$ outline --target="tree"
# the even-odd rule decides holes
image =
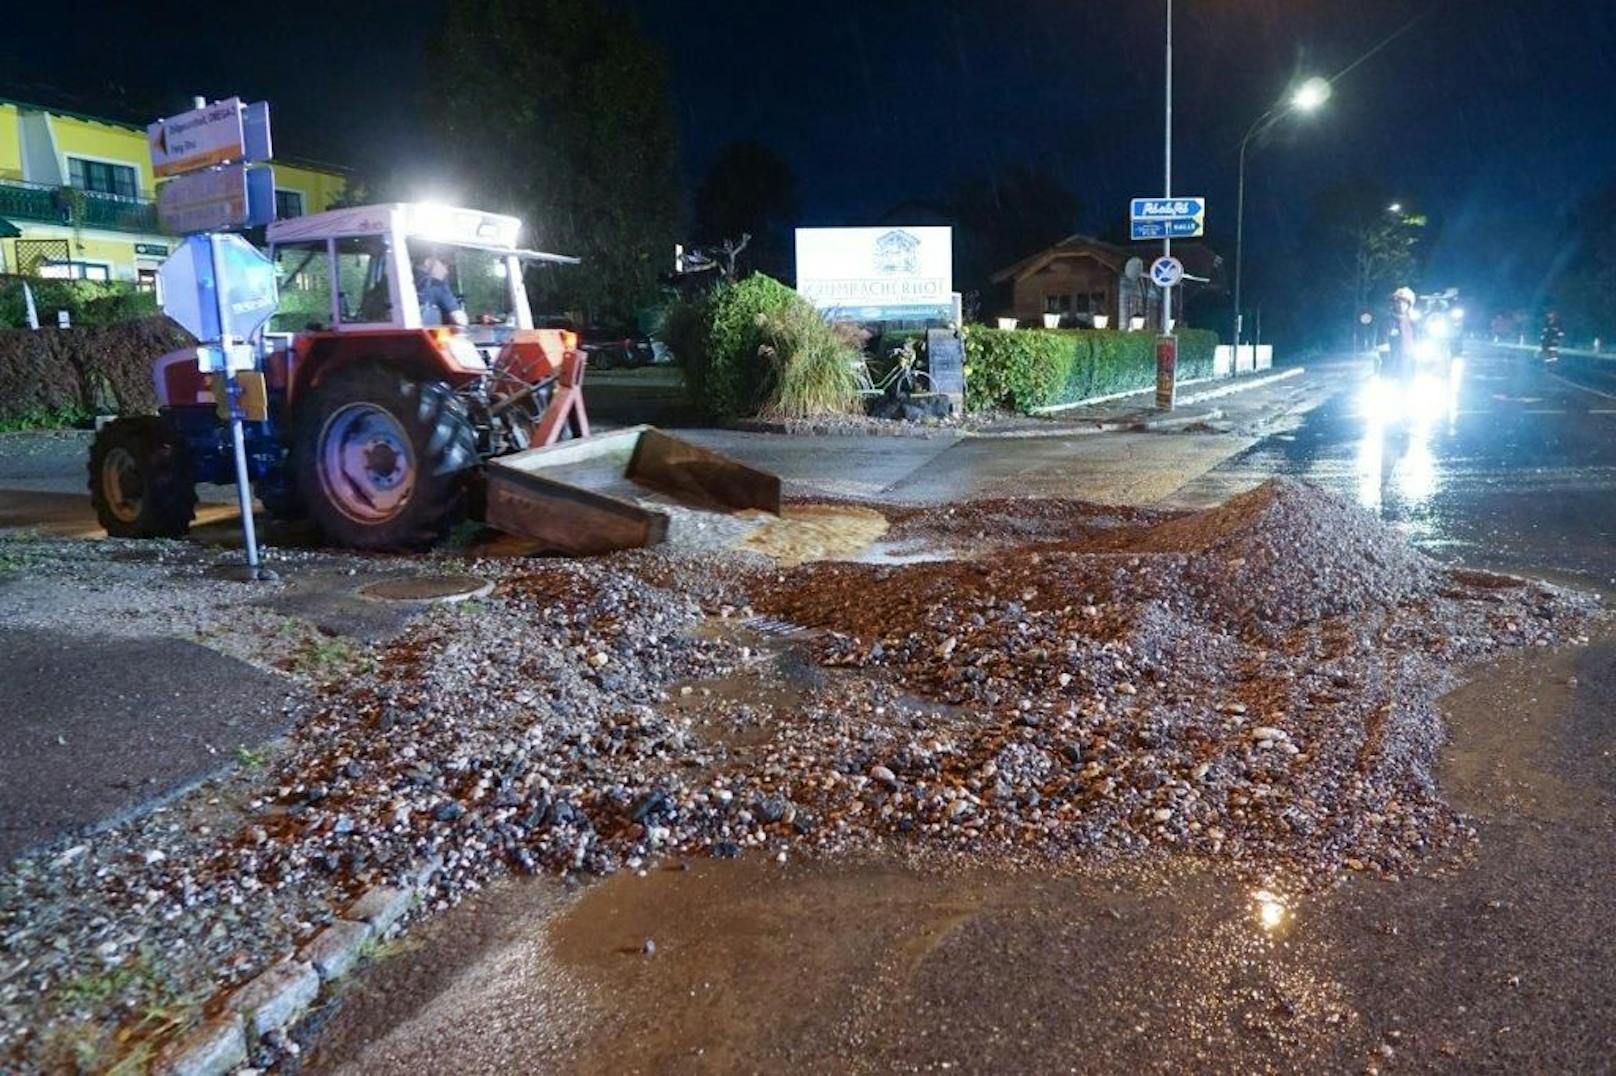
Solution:
[[[544,303],[583,308],[592,315],[627,315],[654,295],[657,278],[672,256],[679,213],[677,139],[667,92],[666,60],[639,31],[626,11],[606,0],[449,0],[432,72],[430,112],[445,154],[457,158],[461,189],[487,206],[517,213],[525,220],[524,242],[583,259],[579,268],[538,271],[530,283]]]
[[[1047,168],[1017,164],[995,175],[974,177],[959,184],[948,197],[947,207],[960,233],[955,238],[961,290],[985,289],[992,274],[1073,233],[1083,210],[1083,201]]]
[[[791,253],[789,240],[797,215],[796,179],[789,164],[770,148],[752,140],[730,143],[717,156],[697,189],[695,212],[697,242],[714,249],[726,242],[740,243],[742,235],[750,236],[747,260],[759,270],[781,279],[790,276]]]
[[[1374,184],[1353,180],[1331,187],[1318,198],[1317,209],[1324,254],[1334,280],[1338,303],[1351,302],[1349,314],[1364,309],[1379,309],[1395,287],[1411,286],[1418,280],[1421,248],[1427,221],[1424,215],[1408,212],[1391,202],[1385,191]]]

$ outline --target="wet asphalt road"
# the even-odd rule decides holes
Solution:
[[[1373,396],[1366,365],[1356,373],[1351,387],[1311,414],[1299,428],[1267,439],[1175,494],[1168,503],[1191,508],[1216,503],[1277,473],[1305,477],[1403,527],[1417,545],[1441,559],[1608,588],[1616,579],[1616,359],[1607,363],[1609,370],[1591,369],[1591,363],[1547,371],[1528,353],[1474,344],[1452,379],[1423,382],[1415,419],[1387,419],[1386,401]]]
[[[1453,738],[1439,778],[1448,797],[1476,823],[1476,856],[1397,882],[1352,875],[1330,893],[1294,896],[1280,877],[1261,884],[1202,868],[1057,878],[921,873],[890,864],[713,863],[637,878],[627,873],[575,893],[541,882],[501,887],[411,935],[419,951],[373,968],[311,1055],[314,1070],[413,1073],[425,1062],[462,1071],[851,1071],[1606,1072],[1616,1064],[1616,636],[1608,631],[1588,646],[1522,654],[1483,671],[1442,706]],[[1277,472],[1305,476],[1381,514],[1441,558],[1606,588],[1615,580],[1616,379],[1583,371],[1549,376],[1520,355],[1475,348],[1456,382],[1434,386],[1420,419],[1386,422],[1365,414],[1357,382],[1296,423],[1191,483],[1171,499],[1186,506],[1218,501]]]

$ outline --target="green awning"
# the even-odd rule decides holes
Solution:
[[[0,238],[20,238],[22,233],[18,227],[4,218],[0,218]]]

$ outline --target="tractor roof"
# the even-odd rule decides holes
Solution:
[[[377,205],[338,208],[319,213],[275,221],[267,227],[268,242],[282,244],[312,240],[390,233],[396,221],[407,237],[521,255],[525,259],[575,264],[578,259],[518,248],[517,244],[522,225],[515,217],[429,203],[386,203]]]

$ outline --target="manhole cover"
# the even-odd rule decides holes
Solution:
[[[394,601],[453,602],[485,596],[493,590],[493,582],[470,574],[449,573],[395,577],[367,584],[360,588],[359,593],[364,597],[375,600]]]

